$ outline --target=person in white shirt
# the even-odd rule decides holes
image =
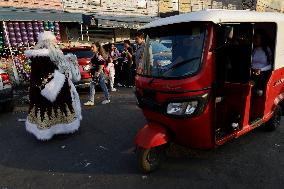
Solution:
[[[115,63],[116,65],[118,60],[117,60],[120,55],[119,51],[117,49],[113,43],[109,43],[108,46],[107,59],[107,63],[108,63],[106,68],[109,73],[110,89],[113,92],[117,91],[115,87],[114,89],[115,72]]]
[[[259,31],[255,33],[253,44],[254,42],[254,47],[252,55],[252,79],[255,83],[255,89],[259,91],[258,93],[263,93],[263,89],[264,90],[270,75],[272,67],[273,55],[271,49],[269,48],[268,41],[268,37],[264,32],[260,31]]]

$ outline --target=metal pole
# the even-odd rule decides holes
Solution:
[[[88,28],[88,26],[86,26],[86,31],[87,39],[88,43],[90,40]]]
[[[81,34],[81,39],[83,42],[83,26],[81,22],[80,26]]]

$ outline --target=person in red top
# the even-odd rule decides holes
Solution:
[[[92,80],[90,83],[90,94],[89,101],[83,104],[89,106],[95,105],[94,104],[95,86],[98,81],[103,91],[105,96],[105,100],[101,102],[104,104],[110,103],[110,99],[109,94],[107,87],[105,83],[106,78],[105,77],[104,70],[104,65],[106,61],[106,56],[105,52],[103,48],[99,42],[96,42],[92,44],[91,49],[93,51],[94,55],[91,60],[92,66],[92,70],[91,72],[92,76]]]

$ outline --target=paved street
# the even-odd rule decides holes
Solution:
[[[258,129],[238,139],[210,151],[190,151],[174,145],[169,153],[170,157],[166,158],[159,170],[149,175],[144,175],[138,170],[134,152],[134,137],[138,128],[142,127],[145,122],[142,112],[135,106],[135,99],[131,89],[122,89],[116,93],[112,93],[112,103],[105,105],[99,104],[103,94],[99,93],[95,107],[83,107],[83,119],[79,132],[72,135],[54,137],[51,141],[43,142],[38,141],[25,131],[23,119],[26,118],[26,107],[22,106],[12,113],[0,113],[0,189],[24,189],[28,188],[41,189],[74,188],[78,189],[101,188],[131,189],[136,188],[199,188],[283,188],[284,184],[284,125],[275,132],[266,132]],[[81,92],[82,102],[87,99],[87,92]]]

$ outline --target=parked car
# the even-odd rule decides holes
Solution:
[[[13,101],[13,89],[9,75],[4,71],[5,70],[0,69],[0,106],[1,110],[8,111],[12,111],[14,106]]]
[[[80,69],[81,76],[81,80],[80,81],[75,83],[76,88],[77,87],[81,87],[83,88],[89,86],[89,84],[91,80],[91,76],[90,72],[91,66],[90,61],[93,55],[93,52],[91,51],[91,47],[87,46],[83,46],[81,47],[76,47],[66,48],[62,49],[62,50],[65,55],[69,53],[71,53],[77,56],[78,61]]]

